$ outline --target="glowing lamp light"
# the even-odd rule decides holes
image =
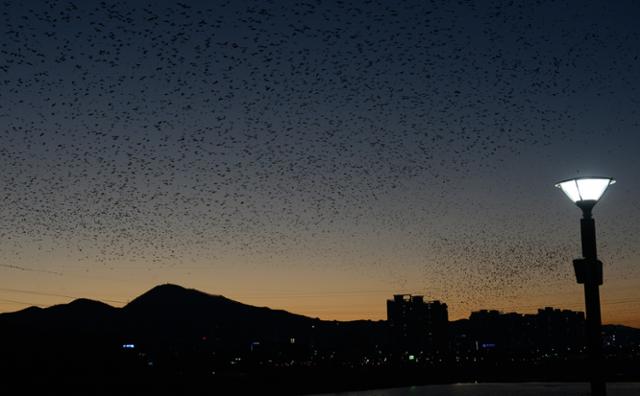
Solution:
[[[555,186],[559,188],[575,203],[579,205],[584,202],[590,202],[594,204],[598,201],[610,185],[615,183],[614,178],[604,177],[579,177],[558,182]]]

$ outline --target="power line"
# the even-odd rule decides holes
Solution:
[[[84,298],[80,297],[62,294],[42,292],[38,291],[28,290],[22,289],[4,288],[0,288],[0,291],[12,292],[44,296],[60,297],[73,299]],[[101,301],[111,302],[116,303],[126,303],[126,301],[115,300],[107,299],[101,299]]]
[[[36,269],[22,266],[7,264],[0,264],[0,267],[10,269],[21,271],[30,272],[36,272],[52,274],[55,275],[60,276],[64,275],[61,272],[48,270],[44,269]]]
[[[0,299],[0,301],[6,302],[23,305],[36,306],[42,307],[42,305],[28,302],[14,300],[6,299]]]

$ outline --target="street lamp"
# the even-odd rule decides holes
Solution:
[[[603,374],[603,359],[599,287],[603,282],[602,262],[597,259],[595,224],[592,214],[592,209],[610,185],[615,183],[614,179],[606,177],[581,177],[561,181],[556,184],[583,212],[581,223],[582,258],[573,260],[577,283],[584,284],[586,315],[587,337],[590,359],[590,370],[591,392],[592,396],[606,396],[606,389]]]

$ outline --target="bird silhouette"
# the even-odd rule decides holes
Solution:
[[[346,262],[364,276],[388,277],[398,287],[407,279],[396,269],[401,261],[421,269],[428,289],[450,293],[471,306],[482,296],[505,296],[540,280],[562,277],[574,243],[559,224],[545,236],[539,223],[522,223],[530,190],[511,187],[507,198],[496,200],[496,184],[479,182],[499,178],[512,187],[520,177],[506,168],[526,169],[518,160],[533,154],[551,158],[552,149],[585,138],[576,133],[591,107],[583,103],[621,97],[631,105],[611,111],[638,128],[638,27],[628,15],[638,15],[638,5],[610,6],[591,0],[578,8],[547,2],[391,2],[369,0],[356,4],[340,1],[174,3],[107,1],[3,1],[0,57],[1,191],[4,270],[19,269],[20,257],[34,247],[45,252],[63,248],[90,269],[96,262],[110,268],[125,259],[151,270],[160,266],[186,266],[231,254],[247,257],[303,257],[307,263]],[[625,248],[617,250],[620,257],[637,253],[636,224],[615,233]],[[620,22],[589,18],[600,13]]]

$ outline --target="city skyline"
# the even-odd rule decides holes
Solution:
[[[251,303],[249,298],[244,300],[232,298],[230,296],[178,285],[171,283],[166,283],[161,285],[155,285],[132,296],[127,301],[122,301],[103,299],[104,300],[96,299],[95,300],[117,308],[122,308],[139,296],[150,290],[164,286],[175,286],[189,290],[193,290],[213,296],[228,298],[234,301],[249,305],[258,306],[263,306],[271,309],[280,310],[284,310],[290,313],[325,320],[340,320],[344,321],[359,320],[371,320],[376,321],[383,320],[387,320],[389,313],[389,307],[377,301],[379,307],[382,314],[378,317],[348,317],[341,319],[333,317],[324,317],[317,315],[313,315],[286,309],[283,306],[255,304]],[[454,312],[458,312],[458,316],[454,318],[449,318],[450,321],[456,321],[462,319],[467,319],[473,314],[479,312],[498,312],[501,314],[508,314],[529,315],[537,313],[541,310],[550,308],[558,310],[566,310],[584,314],[584,309],[578,309],[555,306],[543,306],[523,305],[526,309],[516,310],[512,309],[518,307],[510,306],[508,310],[501,307],[480,307],[465,314],[451,306],[446,301],[436,298],[425,298],[423,294],[409,293],[393,293],[387,295],[383,301],[392,301],[394,297],[403,296],[417,297],[426,303],[431,303],[444,304],[445,310],[449,308],[454,308]],[[55,297],[67,300],[52,305],[64,305],[79,299],[86,299],[89,297],[83,296],[49,295]],[[4,289],[2,290],[26,295],[39,296],[48,296],[46,292],[31,291],[15,289]],[[290,295],[282,294],[276,297],[274,301],[280,301],[286,298],[299,298],[302,296],[313,296],[313,293],[302,294],[296,295]],[[36,306],[47,309],[48,305],[36,304],[31,306]],[[336,298],[344,298],[345,293],[337,293]],[[255,301],[264,301],[262,298]],[[609,324],[621,324],[619,323],[606,323]]]
[[[0,341],[7,357],[0,362],[1,371],[11,383],[68,387],[68,383],[94,383],[109,389],[124,388],[159,394],[172,394],[177,386],[198,394],[209,394],[212,389],[252,395],[258,388],[267,393],[290,394],[314,394],[347,390],[389,388],[423,384],[503,382],[573,382],[587,379],[585,356],[587,351],[586,322],[584,313],[547,307],[529,315],[483,310],[472,312],[466,320],[449,321],[446,303],[426,300],[416,295],[393,295],[386,302],[388,320],[339,322],[320,320],[269,308],[253,306],[172,284],[158,285],[138,296],[123,308],[117,308],[85,299],[47,309],[29,309],[9,314],[0,314]],[[637,381],[640,329],[606,324],[603,328],[603,348],[609,362],[601,369],[605,376],[620,381]]]
[[[533,3],[414,1],[392,4],[373,0],[355,6],[342,2],[165,2],[3,2],[0,19],[4,32],[0,45],[0,312],[14,311],[30,305],[51,305],[82,296],[118,305],[160,283],[181,284],[258,306],[268,306],[323,319],[383,319],[383,300],[394,293],[411,293],[448,302],[451,320],[483,307],[526,313],[547,306],[583,311],[583,290],[575,281],[571,259],[580,257],[579,210],[553,185],[561,179],[589,175],[614,177],[617,181],[594,210],[604,281],[601,291],[603,322],[640,327],[640,178],[636,177],[640,164],[640,67],[640,3],[594,1],[560,4],[544,0]]]

